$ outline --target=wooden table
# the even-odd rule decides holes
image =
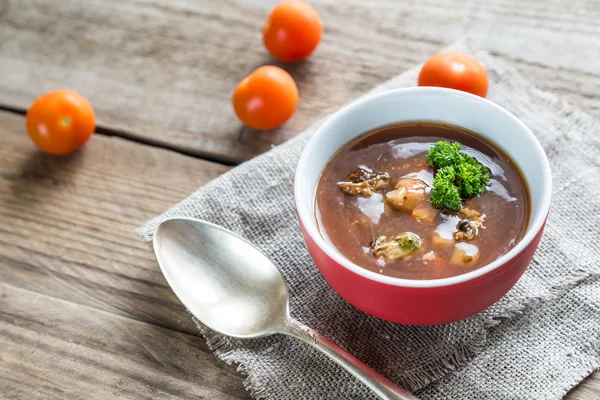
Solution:
[[[227,0],[87,0],[0,0],[0,241],[0,397],[19,399],[199,398],[214,399],[249,399],[241,384],[244,378],[212,356],[183,308],[166,285],[152,254],[136,236],[133,229],[234,165],[288,139],[316,119],[418,62],[456,38],[471,32],[476,42],[513,64],[538,86],[559,94],[600,118],[600,9],[596,1],[493,0],[422,0],[411,6],[409,1],[313,0],[325,23],[325,37],[314,57],[303,63],[285,66],[297,80],[301,95],[299,110],[290,122],[275,132],[260,133],[241,127],[230,106],[230,95],[237,82],[257,66],[273,62],[262,47],[260,28],[274,1]],[[48,90],[64,87],[79,91],[91,101],[97,113],[98,132],[82,150],[63,158],[41,154],[28,139],[24,129],[24,112],[33,99]],[[600,374],[595,374],[574,390],[566,398],[588,400],[600,398]]]

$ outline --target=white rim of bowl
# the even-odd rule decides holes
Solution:
[[[349,104],[330,116],[317,130],[312,136],[303,150],[297,164],[294,182],[294,196],[299,217],[309,235],[318,247],[336,262],[352,272],[374,281],[395,286],[428,288],[450,286],[471,280],[486,274],[502,266],[521,253],[533,240],[541,230],[546,220],[550,206],[552,187],[551,173],[548,159],[540,143],[528,127],[514,115],[499,105],[484,98],[464,92],[451,89],[434,87],[412,87],[391,90],[381,93],[368,95]],[[319,140],[337,120],[344,118],[346,114],[360,107],[365,103],[378,99],[395,96],[399,93],[409,93],[412,92],[437,92],[460,96],[482,102],[517,123],[523,131],[533,141],[533,149],[544,165],[543,170],[543,184],[542,203],[538,210],[531,210],[531,220],[528,228],[523,238],[511,250],[492,262],[473,271],[447,278],[427,280],[415,280],[392,277],[376,273],[351,262],[342,255],[333,245],[325,241],[318,229],[315,216],[310,214],[310,208],[314,208],[316,187],[312,189],[311,199],[313,206],[308,208],[302,206],[298,200],[298,188],[303,178],[303,171],[301,167],[313,149],[318,146]],[[508,149],[503,149],[510,156]]]

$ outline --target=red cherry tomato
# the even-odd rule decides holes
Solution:
[[[304,59],[312,53],[320,41],[323,29],[320,17],[313,7],[303,1],[295,0],[288,0],[280,3],[274,8],[265,23],[263,30],[263,40],[266,47],[273,57],[285,62],[292,62]]]
[[[35,100],[28,110],[26,116],[26,128],[31,139],[40,149],[51,154],[60,155],[71,153],[83,145],[91,136],[95,128],[95,115],[92,107],[88,101],[78,93],[67,90],[58,90],[47,93]]]
[[[476,59],[469,55],[459,52],[449,52],[436,53],[426,61],[420,73],[418,81],[419,86],[433,86],[450,88],[467,92],[483,97],[486,96],[488,88],[488,79],[486,70]]]
[[[239,119],[249,127],[260,130],[268,130],[276,128],[288,120],[294,114],[298,101],[298,90],[294,79],[284,70],[275,66],[264,66],[257,69],[240,82],[233,93],[232,101],[234,109]]]

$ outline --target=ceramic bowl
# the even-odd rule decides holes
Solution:
[[[548,160],[539,142],[523,122],[497,104],[480,97],[450,89],[426,87],[417,87],[390,91],[364,97],[345,107],[329,118],[314,134],[301,154],[295,175],[294,190],[297,212],[304,237],[310,253],[321,274],[336,292],[355,307],[375,317],[398,323],[416,325],[429,325],[447,323],[466,318],[483,310],[497,301],[509,291],[522,275],[529,264],[541,238],[549,210],[551,194],[551,174]],[[360,267],[347,259],[320,234],[315,215],[315,191],[321,174],[327,163],[338,150],[354,138],[378,127],[409,121],[433,121],[461,126],[476,132],[505,152],[520,169],[530,191],[531,211],[526,233],[513,249],[496,260],[476,270],[460,275],[442,279],[426,280],[411,280],[385,276]]]

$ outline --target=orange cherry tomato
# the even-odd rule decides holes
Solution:
[[[26,116],[26,128],[32,141],[42,150],[48,153],[59,155],[71,153],[83,145],[91,136],[95,128],[95,115],[92,107],[88,101],[78,93],[67,90],[55,90],[44,95],[35,100],[28,110]]]
[[[288,0],[280,3],[274,8],[267,19],[263,29],[263,40],[266,47],[273,57],[285,62],[292,62],[304,59],[310,55],[315,49],[320,41],[323,29],[321,20],[315,9],[305,2],[297,0]]]
[[[433,86],[450,88],[467,92],[483,97],[486,96],[488,88],[488,79],[486,70],[476,59],[469,55],[459,52],[453,52],[449,51],[435,54],[426,61],[420,73],[418,81],[419,86]]]
[[[276,66],[264,66],[257,69],[240,82],[235,89],[232,99],[234,109],[239,119],[249,127],[259,130],[269,130],[280,126],[292,116],[296,109],[298,101],[298,90],[295,82],[289,73]]]

